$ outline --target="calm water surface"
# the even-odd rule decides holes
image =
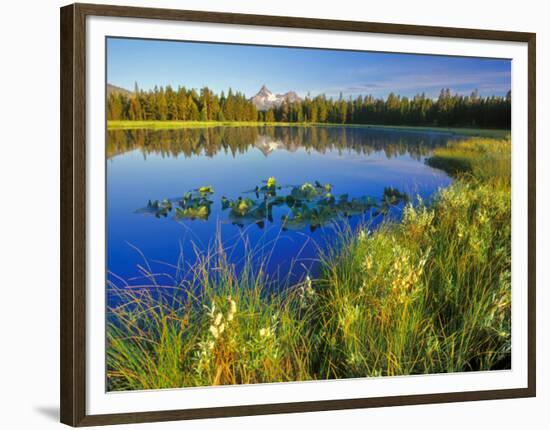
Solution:
[[[292,272],[294,281],[314,270],[318,249],[334,238],[334,225],[342,225],[342,218],[313,227],[308,222],[284,225],[283,217],[290,214],[289,206],[274,207],[271,216],[261,220],[237,219],[230,216],[231,209],[222,209],[222,196],[230,200],[241,198],[258,199],[252,191],[256,186],[264,186],[268,177],[275,177],[278,185],[277,195],[285,196],[292,192],[292,187],[307,183],[331,184],[330,194],[337,200],[345,193],[349,199],[370,197],[380,202],[387,186],[428,200],[438,188],[448,186],[452,180],[444,173],[429,167],[424,162],[433,149],[457,138],[451,134],[352,127],[218,127],[205,129],[157,130],[109,130],[107,156],[108,279],[115,285],[129,284],[141,285],[150,283],[140,270],[146,258],[159,283],[169,285],[179,256],[183,256],[184,264],[192,264],[197,254],[208,250],[218,232],[224,244],[231,249],[230,258],[238,265],[243,253],[243,239],[260,255],[270,255],[268,269],[274,275]],[[212,186],[215,192],[207,198],[212,201],[207,219],[174,219],[178,199],[202,186]],[[353,227],[362,221],[371,222],[374,226],[382,221],[385,215],[369,210],[345,219]],[[170,199],[173,203],[172,210],[157,217],[147,209],[148,201]],[[401,202],[390,209],[388,216],[399,217],[402,206]]]

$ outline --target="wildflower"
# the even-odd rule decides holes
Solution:
[[[315,292],[312,286],[312,281],[310,277],[308,276],[306,276],[305,285],[305,289],[302,291],[307,294],[311,296],[315,294]]]
[[[222,320],[223,316],[221,312],[217,314],[216,317],[214,321],[214,326],[219,326]]]
[[[213,325],[212,324],[209,328],[209,330],[215,339],[217,339],[220,333],[217,327]]]
[[[226,318],[228,322],[231,322],[233,320],[237,310],[236,302],[229,296],[228,298],[229,306],[229,310],[228,314]]]
[[[220,335],[224,332],[225,326],[225,324],[223,323],[218,327],[218,331]]]

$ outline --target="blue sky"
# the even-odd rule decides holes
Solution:
[[[360,52],[295,48],[264,47],[260,46],[109,38],[107,42],[107,63],[108,83],[132,90],[136,81],[142,89],[171,85],[176,88],[180,85],[190,88],[199,88],[207,86],[216,92],[225,91],[230,87],[252,97],[264,83],[273,93],[283,93],[294,89],[301,97],[309,93],[313,96],[323,93],[336,98],[342,92],[345,97],[371,94],[377,97],[386,97],[390,92],[409,97],[423,92],[430,97],[437,97],[441,88],[449,88],[454,92],[468,94],[476,88],[481,95],[504,95],[511,87],[511,64],[510,60],[367,52]]]

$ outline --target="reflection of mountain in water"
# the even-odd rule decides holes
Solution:
[[[277,140],[267,135],[258,135],[258,136],[253,145],[260,150],[266,157],[273,152],[277,150],[285,150],[291,152],[295,152],[300,146],[300,145],[292,141],[286,146],[282,140]]]
[[[334,150],[341,151],[352,151],[366,155],[382,151],[389,159],[401,155],[409,155],[413,158],[418,159],[429,154],[434,147],[444,145],[449,141],[449,135],[444,133],[416,132],[398,130],[354,127],[298,127],[277,126],[273,127],[231,127],[189,128],[166,130],[109,130],[108,135],[107,154],[109,158],[130,151],[138,149],[146,156],[150,154],[159,154],[163,156],[214,156],[220,151],[235,156],[257,147],[266,157],[275,151],[283,150],[294,152],[300,148],[321,153]]]

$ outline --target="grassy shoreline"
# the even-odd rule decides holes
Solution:
[[[126,390],[365,377],[457,372],[509,368],[511,350],[511,300],[510,274],[511,242],[510,140],[472,139],[435,150],[428,163],[454,175],[455,183],[439,191],[430,206],[420,202],[407,206],[401,222],[389,222],[370,233],[367,225],[355,231],[343,230],[338,241],[326,254],[320,255],[321,275],[274,295],[263,267],[254,264],[253,257],[238,274],[221,247],[204,256],[191,270],[191,278],[177,283],[171,288],[197,292],[162,301],[154,292],[159,288],[152,276],[150,288],[123,288],[116,291],[125,299],[124,304],[110,309],[107,333],[107,366],[109,390]]]
[[[108,123],[108,130],[135,129],[169,129],[198,128],[221,127],[219,126],[234,127],[268,126],[332,127],[341,126],[362,128],[391,129],[410,131],[438,132],[470,136],[500,138],[505,138],[510,136],[510,130],[450,127],[409,126],[401,125],[353,124],[321,123],[303,123],[269,122],[221,121],[129,121],[125,120],[119,121],[113,121],[111,119]]]

